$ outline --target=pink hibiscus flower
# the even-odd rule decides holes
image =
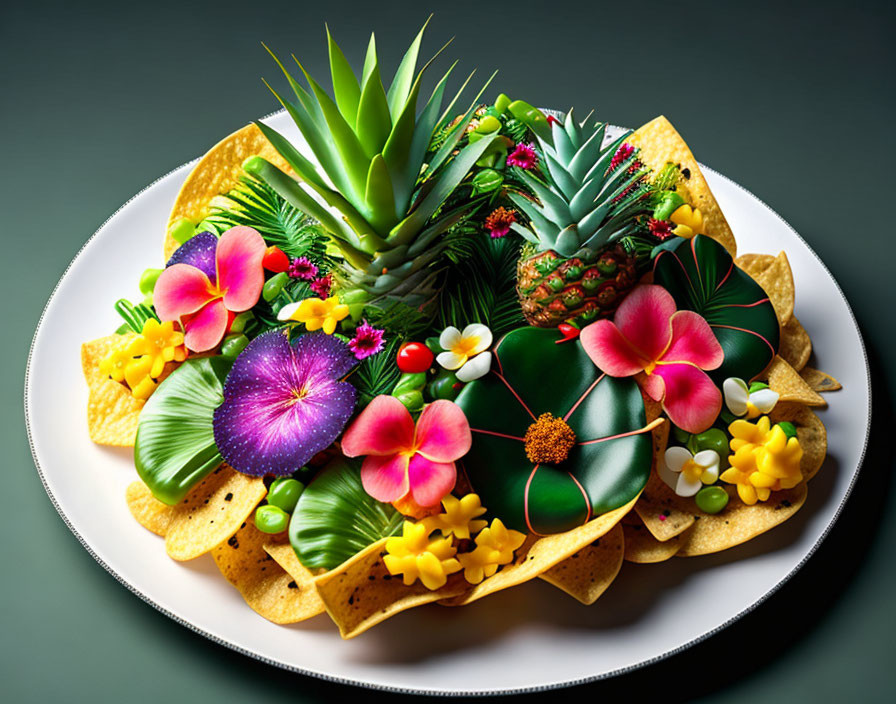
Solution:
[[[264,271],[262,263],[267,247],[261,235],[250,227],[238,226],[225,231],[217,241],[209,241],[214,250],[214,265],[210,268],[206,252],[211,253],[199,239],[208,233],[196,236],[197,244],[192,247],[190,239],[183,247],[187,253],[179,258],[177,251],[170,264],[158,278],[153,294],[153,301],[157,312],[162,321],[178,321],[184,329],[186,346],[195,353],[211,350],[221,342],[232,319],[231,313],[240,313],[253,307],[260,297],[264,283]]]
[[[361,471],[362,485],[369,495],[382,502],[395,502],[409,494],[418,505],[424,507],[434,506],[453,489],[456,481],[456,461],[468,452],[472,443],[471,431],[465,414],[454,402],[439,399],[426,407],[415,424],[409,412],[399,400],[391,396],[381,395],[374,398],[343,435],[342,452],[349,457],[365,456]]]
[[[675,299],[659,285],[642,285],[634,289],[619,306],[612,321],[600,320],[583,329],[580,337],[584,350],[601,370],[613,377],[625,377],[645,373],[639,381],[646,394],[657,401],[661,401],[670,420],[679,427],[691,433],[699,433],[711,426],[721,410],[722,394],[704,371],[719,368],[724,358],[723,350],[705,319],[693,311],[676,311]]]

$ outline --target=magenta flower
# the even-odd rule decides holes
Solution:
[[[306,257],[302,256],[293,259],[288,269],[288,277],[307,281],[311,281],[318,275],[318,267]]]
[[[409,411],[396,397],[382,395],[374,398],[345,432],[342,442],[343,453],[350,458],[365,455],[361,471],[362,485],[369,495],[382,502],[395,502],[409,495],[420,507],[434,506],[453,489],[456,481],[456,461],[469,451],[472,443],[472,435],[465,414],[454,402],[440,399],[426,406],[415,425]]]
[[[374,328],[365,321],[357,327],[355,337],[349,341],[348,346],[358,360],[363,360],[381,351],[384,345],[384,330]]]
[[[516,166],[525,170],[532,170],[537,164],[538,160],[533,144],[518,143],[515,148],[508,156],[505,163],[509,166]]]
[[[329,296],[332,286],[332,276],[328,274],[315,280],[310,285],[310,289],[319,297],[323,300],[326,300]]]
[[[224,337],[230,321],[230,313],[240,313],[253,307],[260,297],[264,281],[263,259],[267,247],[261,235],[254,229],[238,225],[225,232],[219,239],[210,233],[202,233],[190,239],[177,250],[158,279],[153,294],[153,302],[161,321],[178,321],[184,329],[186,347],[195,352],[203,352],[215,348]]]
[[[353,412],[357,393],[353,385],[341,380],[357,364],[346,343],[322,332],[302,334],[292,344],[282,331],[272,330],[256,337],[237,358],[225,382],[223,403],[215,410],[213,423],[215,444],[226,462],[240,472],[254,476],[291,474],[335,441]]]
[[[631,145],[627,143],[621,144],[612,158],[608,168],[608,172],[615,170],[619,165],[630,158],[635,151],[635,148]]]
[[[693,311],[676,311],[675,301],[665,289],[657,285],[642,285],[635,288],[624,300],[615,313],[613,321],[600,320],[582,329],[580,339],[585,351],[600,369],[612,377],[625,377],[645,373],[639,381],[645,393],[656,401],[661,401],[670,420],[679,427],[691,433],[699,433],[711,426],[721,410],[722,394],[704,371],[719,368],[724,358],[723,350],[705,319]]]

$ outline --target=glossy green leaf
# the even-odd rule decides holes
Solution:
[[[300,561],[309,569],[332,569],[381,538],[399,533],[404,517],[390,505],[375,500],[364,491],[360,477],[360,461],[343,458],[333,461],[307,486],[298,501],[289,526],[290,541]]]
[[[213,419],[214,410],[223,402],[223,384],[233,362],[220,357],[212,357],[185,361],[160,384],[141,411],[135,445],[135,463],[138,474],[157,499],[172,506],[182,500],[189,490],[224,461],[214,442]]]
[[[400,63],[389,89],[388,96],[388,103],[392,116],[396,119],[406,104],[413,84],[417,61],[424,32],[433,15],[430,15],[406,52]]]
[[[356,131],[360,142],[367,156],[371,158],[381,153],[392,130],[392,122],[378,66],[374,66],[364,85],[358,108]]]
[[[376,155],[371,161],[366,186],[365,199],[369,215],[369,222],[379,234],[386,235],[397,220],[394,203],[394,192],[389,172],[382,155]]]
[[[767,294],[750,276],[736,266],[724,246],[707,236],[699,235],[689,240],[681,240],[658,253],[654,268],[654,282],[666,288],[673,296],[679,308],[693,310],[706,319],[723,349],[725,356],[722,366],[709,374],[719,385],[727,377],[737,377],[748,381],[763,371],[775,357],[780,343],[780,325]]]
[[[361,95],[359,84],[349,63],[341,50],[333,38],[327,25],[326,30],[328,42],[328,49],[332,80],[335,99],[341,113],[349,125],[354,129],[358,113],[358,108]]]

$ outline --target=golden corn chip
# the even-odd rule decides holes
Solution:
[[[774,263],[775,259],[774,255],[766,254],[749,253],[738,256],[735,260],[735,264],[754,279],[755,279]]]
[[[661,562],[671,558],[678,552],[687,533],[686,531],[664,541],[657,540],[640,519],[622,523],[624,539],[624,559],[630,562],[643,564]],[[631,515],[637,517],[637,513],[633,511]]]
[[[290,167],[267,140],[255,124],[249,124],[220,141],[202,157],[187,177],[179,192],[168,220],[169,228],[176,220],[187,219],[197,224],[211,213],[211,202],[213,198],[226,193],[238,185],[238,179],[242,172],[242,163],[250,156],[259,155],[276,165],[287,173],[291,173]],[[166,262],[179,245],[166,230],[164,245],[164,255]]]
[[[683,538],[683,543],[677,556],[694,556],[718,552],[743,543],[786,521],[800,509],[804,503],[807,495],[807,486],[805,482],[789,490],[773,492],[767,501],[747,506],[737,497],[736,486],[725,486],[730,498],[728,505],[720,513],[711,515],[703,514]]]
[[[325,611],[324,605],[314,584],[314,575],[299,560],[286,535],[280,536],[270,536],[263,546],[265,550],[275,561],[284,570],[294,579],[288,586],[291,589],[299,589],[302,596],[304,613],[307,613],[307,618]]]
[[[804,367],[799,371],[800,375],[813,390],[817,392],[826,392],[840,390],[842,386],[839,381],[830,375],[819,370],[809,367]]]
[[[126,503],[132,515],[143,527],[159,536],[165,536],[175,509],[171,506],[164,503],[155,498],[148,487],[142,481],[138,480],[131,483],[126,490]]]
[[[302,584],[276,562],[266,550],[265,545],[272,540],[272,536],[259,531],[252,521],[246,521],[229,539],[211,550],[211,554],[218,568],[225,577],[240,593],[251,608],[263,617],[276,624],[287,624],[299,622],[321,613],[320,601],[309,578]]]
[[[111,335],[82,344],[81,351],[82,368],[88,387],[88,399],[87,418],[89,435],[92,441],[98,444],[120,447],[134,447],[139,414],[146,401],[135,399],[129,389],[125,386],[100,373],[99,364],[109,351],[126,336]],[[127,335],[134,336],[134,332]]]
[[[765,373],[769,387],[779,394],[779,402],[795,402],[814,407],[827,407],[827,402],[816,392],[809,385],[789,363],[777,355]]]
[[[809,335],[794,315],[787,324],[782,327],[779,349],[779,355],[786,361],[798,372],[806,366],[812,351],[812,344]]]
[[[261,477],[250,477],[235,471],[227,465],[222,465],[198,484],[180,503],[176,505],[165,537],[166,551],[173,559],[182,561],[196,558],[224,542],[234,534],[250,516],[267,492]]]
[[[736,257],[736,244],[734,236],[697,163],[689,148],[678,132],[663,115],[644,125],[627,138],[627,142],[640,149],[639,160],[656,172],[670,162],[680,166],[682,175],[677,186],[692,207],[698,208],[703,213],[705,234],[721,243],[728,251],[732,257]]]
[[[591,605],[601,596],[614,580],[622,566],[624,549],[623,528],[618,523],[613,529],[593,543],[586,546],[539,576],[543,580],[562,590],[585,605]]]
[[[786,254],[782,250],[776,258],[774,262],[754,279],[760,285],[769,297],[781,325],[785,326],[790,320],[793,314],[794,307],[795,289],[792,273]]]
[[[827,435],[825,426],[819,417],[808,408],[800,404],[793,403],[779,402],[768,416],[774,422],[788,421],[794,424],[799,442],[803,452],[800,469],[805,481],[809,481],[815,475],[822,465],[826,456],[827,446]]]

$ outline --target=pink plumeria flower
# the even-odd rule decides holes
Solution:
[[[237,226],[226,231],[214,245],[214,271],[182,262],[170,264],[159,277],[153,293],[153,302],[161,321],[178,321],[184,327],[186,347],[195,352],[203,352],[215,348],[225,336],[230,320],[230,313],[240,313],[252,308],[260,297],[264,283],[264,271],[262,263],[267,247],[261,235],[251,227]]]
[[[361,471],[362,485],[369,495],[382,502],[395,502],[409,494],[419,506],[428,507],[438,504],[454,487],[456,480],[456,461],[468,452],[472,443],[472,435],[467,419],[460,407],[451,401],[438,400],[426,406],[415,425],[411,414],[396,397],[381,395],[374,398],[343,435],[342,450],[347,457],[365,456]]]
[[[639,381],[645,393],[653,399],[662,402],[670,421],[687,432],[699,433],[711,426],[721,410],[722,394],[705,372],[719,367],[724,359],[723,351],[705,318],[692,311],[676,311],[675,299],[659,285],[642,285],[635,288],[624,300],[616,312],[613,321],[600,320],[583,329],[580,338],[586,352],[599,368],[612,377],[626,377],[644,373]]]

